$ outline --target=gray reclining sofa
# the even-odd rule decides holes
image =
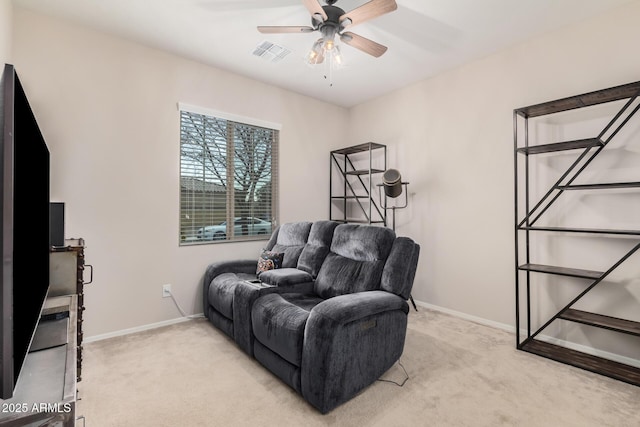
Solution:
[[[325,414],[350,399],[385,373],[402,355],[406,333],[409,307],[407,303],[415,276],[420,248],[411,238],[397,237],[391,229],[367,225],[341,224],[331,221],[285,223],[275,230],[264,249],[284,254],[282,268],[261,272],[257,281],[257,259],[213,263],[207,268],[204,279],[204,315],[216,326],[232,338],[238,346],[299,393],[305,400]]]

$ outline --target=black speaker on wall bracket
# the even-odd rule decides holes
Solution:
[[[50,245],[54,247],[61,247],[65,246],[64,227],[64,202],[50,202]]]

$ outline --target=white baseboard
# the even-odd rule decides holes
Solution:
[[[628,365],[640,368],[640,360],[593,348],[583,345],[541,334],[536,337],[539,340],[588,354]],[[490,320],[442,307],[415,300],[416,305],[429,309],[447,314],[477,323],[483,325],[503,330],[515,334],[515,327],[510,325]],[[521,330],[521,335],[526,336],[526,330]]]
[[[187,317],[182,317],[168,320],[151,324],[143,325],[138,327],[130,328],[113,332],[88,337],[83,340],[84,343],[88,343],[102,340],[144,331],[189,321],[195,318],[204,318],[204,313],[200,313]]]
[[[439,306],[415,300],[416,305],[420,306],[457,317],[487,326],[495,328],[504,330],[515,334],[515,329],[513,326],[494,321],[471,315]]]
[[[544,335],[539,335],[537,339],[599,357],[611,360],[628,365],[640,368],[640,360],[596,349],[590,347]],[[417,306],[447,314],[483,325],[506,331],[515,335],[515,327],[509,325],[439,306],[416,300],[414,300]],[[200,313],[187,317],[183,317],[113,332],[89,337],[84,339],[84,343],[88,343],[148,330],[170,325],[180,323],[196,318],[203,318],[204,314]],[[526,331],[521,331],[522,336],[526,334]]]

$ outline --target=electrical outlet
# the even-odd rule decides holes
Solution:
[[[164,284],[162,288],[162,296],[163,298],[170,297],[171,295],[171,284]]]

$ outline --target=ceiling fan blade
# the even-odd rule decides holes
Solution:
[[[341,35],[341,41],[345,43],[366,53],[375,57],[379,57],[387,51],[387,47],[380,44],[364,37],[358,35],[351,32],[346,32]]]
[[[346,13],[340,17],[340,22],[344,27],[352,25],[356,25],[375,18],[382,15],[397,10],[397,5],[395,0],[372,0],[363,5]]]
[[[307,33],[315,31],[315,29],[311,27],[307,26],[258,26],[257,28],[259,32],[267,34],[280,33]]]
[[[313,17],[315,15],[319,15],[323,18],[321,20],[322,22],[327,21],[328,17],[326,13],[322,7],[318,2],[318,0],[303,0],[303,2],[305,6]]]

